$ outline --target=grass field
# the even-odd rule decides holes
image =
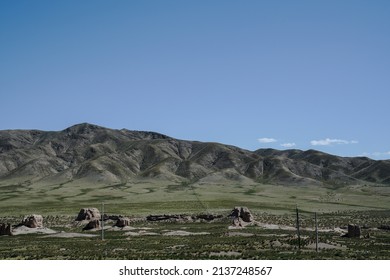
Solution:
[[[24,215],[35,213],[44,215],[44,225],[58,232],[69,233],[82,233],[82,227],[75,225],[73,222],[79,210],[86,207],[101,207],[101,203],[105,202],[105,212],[135,218],[131,229],[123,230],[107,227],[104,241],[101,241],[100,232],[88,232],[92,237],[81,236],[70,238],[35,233],[31,234],[11,236],[0,236],[0,259],[264,259],[390,259],[390,231],[377,229],[380,225],[390,225],[390,188],[385,186],[346,186],[342,187],[296,186],[286,186],[255,184],[250,185],[230,184],[195,184],[140,180],[110,185],[93,185],[83,182],[73,182],[43,185],[13,184],[9,182],[0,182],[0,222],[18,223]],[[191,222],[149,222],[141,218],[151,214],[197,214],[201,213],[220,214],[226,217],[234,206],[246,206],[251,210],[259,224],[239,229],[229,229],[230,219],[226,218],[210,222],[203,221]],[[370,238],[353,239],[340,237],[341,233],[336,228],[344,229],[350,223],[363,225],[362,235]],[[302,229],[302,247],[299,251],[295,228],[295,206],[300,209],[300,221]],[[317,253],[314,248],[314,212],[318,212],[320,249]]]

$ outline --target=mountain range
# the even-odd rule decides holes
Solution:
[[[350,185],[355,184],[381,184],[390,185],[390,160],[375,160],[364,157],[341,157],[314,150],[301,151],[296,149],[288,150],[260,149],[253,152],[233,146],[217,143],[181,140],[153,132],[110,129],[87,123],[72,126],[61,131],[17,130],[0,130],[0,180],[22,183],[51,182],[67,182],[71,180],[86,180],[98,183],[112,183],[144,178],[190,183],[195,182],[260,182],[274,184]]]

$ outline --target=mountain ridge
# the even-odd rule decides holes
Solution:
[[[44,181],[64,182],[71,180],[86,180],[94,182],[122,182],[135,178],[146,178],[161,179],[179,182],[216,182],[220,181],[235,182],[263,182],[279,184],[304,184],[327,185],[363,184],[390,184],[390,160],[375,160],[364,157],[341,157],[314,150],[303,151],[295,149],[287,150],[261,149],[250,151],[233,146],[212,142],[202,142],[176,139],[160,133],[147,131],[135,131],[124,129],[112,129],[88,123],[81,123],[59,131],[23,130],[0,130],[0,180],[6,180],[30,183]]]

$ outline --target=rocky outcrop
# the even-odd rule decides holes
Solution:
[[[100,229],[101,225],[101,221],[102,217],[99,210],[96,208],[81,208],[76,218],[77,224],[85,225],[82,230],[87,230]],[[105,214],[103,217],[104,220],[109,217]]]
[[[241,227],[245,226],[254,222],[254,220],[253,216],[247,207],[235,207],[231,212],[229,216],[228,217],[232,218],[232,226],[237,227]]]
[[[235,207],[231,212],[229,216],[230,217],[234,219],[241,219],[243,222],[250,223],[254,221],[253,216],[247,207]]]
[[[242,207],[240,212],[240,216],[244,222],[250,223],[254,221],[253,216],[247,207]]]
[[[130,224],[130,219],[128,218],[120,217],[119,219],[118,217],[116,224],[114,226],[118,227],[122,227],[129,226]]]
[[[84,230],[100,229],[100,220],[94,219],[96,220],[92,220],[88,222],[83,229]]]
[[[0,235],[13,235],[12,232],[12,225],[10,224],[0,224]]]
[[[79,213],[76,219],[76,221],[93,220],[97,220],[101,219],[101,216],[100,211],[96,208],[82,208]]]
[[[43,227],[43,217],[40,215],[32,214],[34,215],[26,216],[24,217],[21,224],[27,227],[32,228],[39,228]]]
[[[345,236],[345,237],[352,238],[360,238],[361,234],[361,230],[360,226],[352,224],[349,224],[348,227],[348,232]]]

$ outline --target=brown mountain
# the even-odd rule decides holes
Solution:
[[[35,130],[0,130],[0,180],[9,180],[21,182],[55,181],[60,182],[81,179],[97,182],[122,182],[134,178],[149,178],[191,182],[200,181],[235,181],[248,182],[253,181],[286,184],[348,184],[363,183],[390,184],[390,161],[377,161],[363,157],[340,157],[313,150],[304,151],[298,150],[285,150],[261,149],[254,152],[223,144],[179,140],[154,132],[119,130],[110,129],[85,123],[73,126],[61,131],[51,132]]]

